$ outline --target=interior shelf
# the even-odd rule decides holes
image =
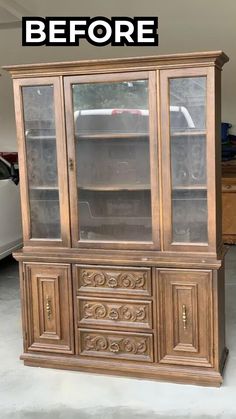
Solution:
[[[129,185],[84,185],[78,186],[78,189],[82,190],[101,191],[105,192],[108,191],[110,192],[115,191],[124,191],[122,190],[129,191],[138,191],[149,190],[151,189],[150,184],[140,184],[134,185],[136,184],[133,184]]]
[[[38,190],[40,191],[45,190],[49,191],[52,190],[52,191],[60,189],[57,187],[59,186],[31,186],[30,189],[33,190]]]
[[[141,133],[121,132],[114,133],[116,132],[111,133],[107,132],[101,132],[103,133],[98,133],[94,134],[88,133],[80,134],[76,133],[76,139],[79,140],[86,140],[91,139],[96,140],[115,139],[140,139],[149,137],[149,133],[145,132]]]
[[[203,191],[201,190],[205,191],[207,190],[207,186],[205,185],[189,185],[191,186],[187,185],[187,186],[182,185],[180,186],[175,186],[171,189],[174,191]]]
[[[150,184],[140,184],[134,185],[136,184],[126,185],[94,185],[90,184],[92,185],[80,185],[79,184],[78,189],[82,190],[95,191],[104,191],[102,192],[110,191],[108,192],[117,191],[137,191],[150,190],[151,188]],[[183,186],[175,186],[171,189],[174,191],[206,191],[207,189],[206,185],[195,185],[187,186],[181,185]],[[42,189],[44,188],[38,187],[34,189]],[[46,189],[50,189],[50,186],[49,188]]]
[[[27,141],[30,140],[38,140],[36,141],[43,140],[56,140],[56,136],[54,135],[49,135],[45,136],[41,135],[26,135]]]
[[[175,131],[170,133],[171,137],[176,137],[193,136],[205,136],[207,134],[206,130],[202,130],[194,131],[190,130],[192,131]]]

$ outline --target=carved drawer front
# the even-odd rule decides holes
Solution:
[[[119,300],[79,297],[77,299],[78,325],[99,325],[97,326],[120,327],[140,328],[151,329],[152,327],[152,318],[151,303],[143,300],[138,301],[136,300]]]
[[[66,353],[73,353],[74,349],[73,339],[72,318],[72,293],[70,269],[69,265],[32,264],[31,264],[26,264],[24,268],[26,283],[26,288],[27,302],[26,306],[28,322],[28,349],[32,351],[40,351]]]
[[[203,366],[207,367],[212,366],[213,319],[212,318],[212,275],[210,271],[164,270],[157,271],[159,295],[158,297],[159,305],[160,333],[160,362],[165,363],[187,365]]]
[[[87,266],[75,265],[74,268],[77,281],[77,292],[90,292],[116,294],[120,294],[142,296],[151,296],[151,268],[137,268],[98,266]]]
[[[79,332],[79,354],[81,355],[110,358],[118,358],[130,360],[153,362],[153,338],[151,334],[110,332],[96,330],[80,329]]]

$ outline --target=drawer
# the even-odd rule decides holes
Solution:
[[[79,354],[81,355],[98,357],[122,359],[131,360],[153,362],[153,337],[151,334],[110,332],[106,331],[83,329],[79,329],[78,333],[79,343]]]
[[[152,301],[136,300],[123,300],[93,298],[81,297],[77,297],[77,313],[78,325],[86,325],[108,327],[122,327],[152,329]]]
[[[76,277],[77,287],[77,294],[81,292],[101,294],[107,293],[116,295],[121,294],[128,296],[151,296],[151,268],[146,268],[116,267],[102,266],[74,265],[74,276]]]

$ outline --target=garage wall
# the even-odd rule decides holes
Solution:
[[[186,52],[210,50],[223,50],[230,56],[230,63],[226,64],[223,71],[222,96],[222,120],[233,123],[232,132],[236,133],[236,35],[236,4],[235,0],[227,0],[223,2],[219,0],[213,0],[192,2],[188,0],[179,0],[175,2],[171,0],[130,0],[130,3],[125,0],[102,0],[95,2],[91,0],[71,0],[67,3],[63,0],[57,0],[34,2],[30,0],[17,1],[34,15],[48,16],[59,15],[92,16],[103,15],[109,17],[117,15],[132,16],[141,16],[148,15],[159,16],[159,27],[160,47],[94,47],[82,40],[80,47],[21,47],[21,30],[20,23],[16,23],[0,26],[0,66],[14,64],[87,59],[161,54],[180,52]],[[0,80],[0,150],[17,150],[16,140],[12,91],[12,85],[9,75],[2,71],[2,76]]]

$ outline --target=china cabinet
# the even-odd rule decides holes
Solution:
[[[116,374],[216,386],[222,383],[222,373],[227,355],[224,328],[224,251],[221,234],[220,133],[220,81],[222,65],[229,60],[221,51],[148,57],[12,66],[7,68],[13,78],[20,169],[24,243],[23,248],[14,254],[20,265],[24,351],[21,357],[26,365]]]

